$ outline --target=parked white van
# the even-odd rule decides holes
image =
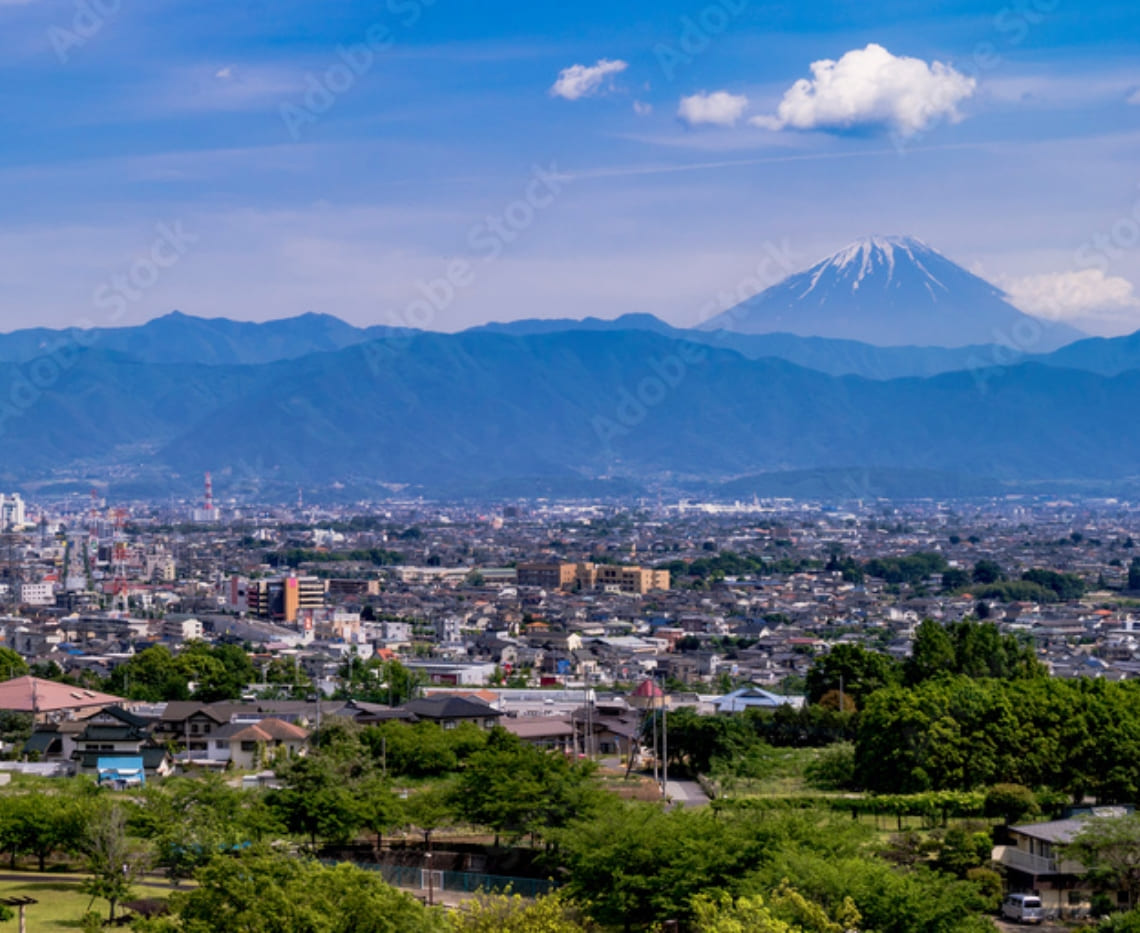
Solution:
[[[1002,904],[1001,911],[1003,918],[1023,923],[1041,923],[1044,918],[1044,913],[1040,898],[1036,895],[1020,893],[1015,893],[1007,896]]]

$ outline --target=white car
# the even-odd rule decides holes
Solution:
[[[1036,895],[1020,893],[1015,893],[1007,896],[1001,905],[1001,913],[1003,918],[1022,923],[1041,923],[1044,918],[1044,913],[1040,898]]]

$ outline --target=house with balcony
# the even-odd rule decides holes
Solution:
[[[1080,863],[1064,857],[1063,848],[1078,835],[1088,818],[1124,816],[1131,809],[1123,807],[1094,807],[1075,811],[1068,818],[1046,822],[1004,827],[1005,842],[993,848],[992,860],[1004,869],[1008,891],[1038,894],[1046,911],[1056,911],[1060,917],[1075,917],[1087,915],[1095,888],[1084,876],[1087,870]],[[1122,891],[1117,895],[1121,905],[1127,907],[1127,895]]]

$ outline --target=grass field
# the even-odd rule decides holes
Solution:
[[[76,931],[82,928],[80,919],[88,909],[90,897],[80,891],[78,878],[62,878],[50,875],[42,876],[30,875],[27,881],[0,881],[0,898],[19,897],[35,898],[38,903],[26,907],[27,933],[62,933],[66,931]],[[150,898],[164,896],[165,892],[146,887],[137,887],[134,896]],[[108,907],[106,901],[96,901],[92,908],[105,915]],[[15,919],[4,926],[4,930],[16,930]],[[39,877],[47,879],[40,882]]]

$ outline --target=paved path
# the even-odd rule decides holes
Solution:
[[[703,806],[709,803],[709,799],[698,782],[685,780],[669,780],[666,785],[666,796],[677,805],[685,807]]]

